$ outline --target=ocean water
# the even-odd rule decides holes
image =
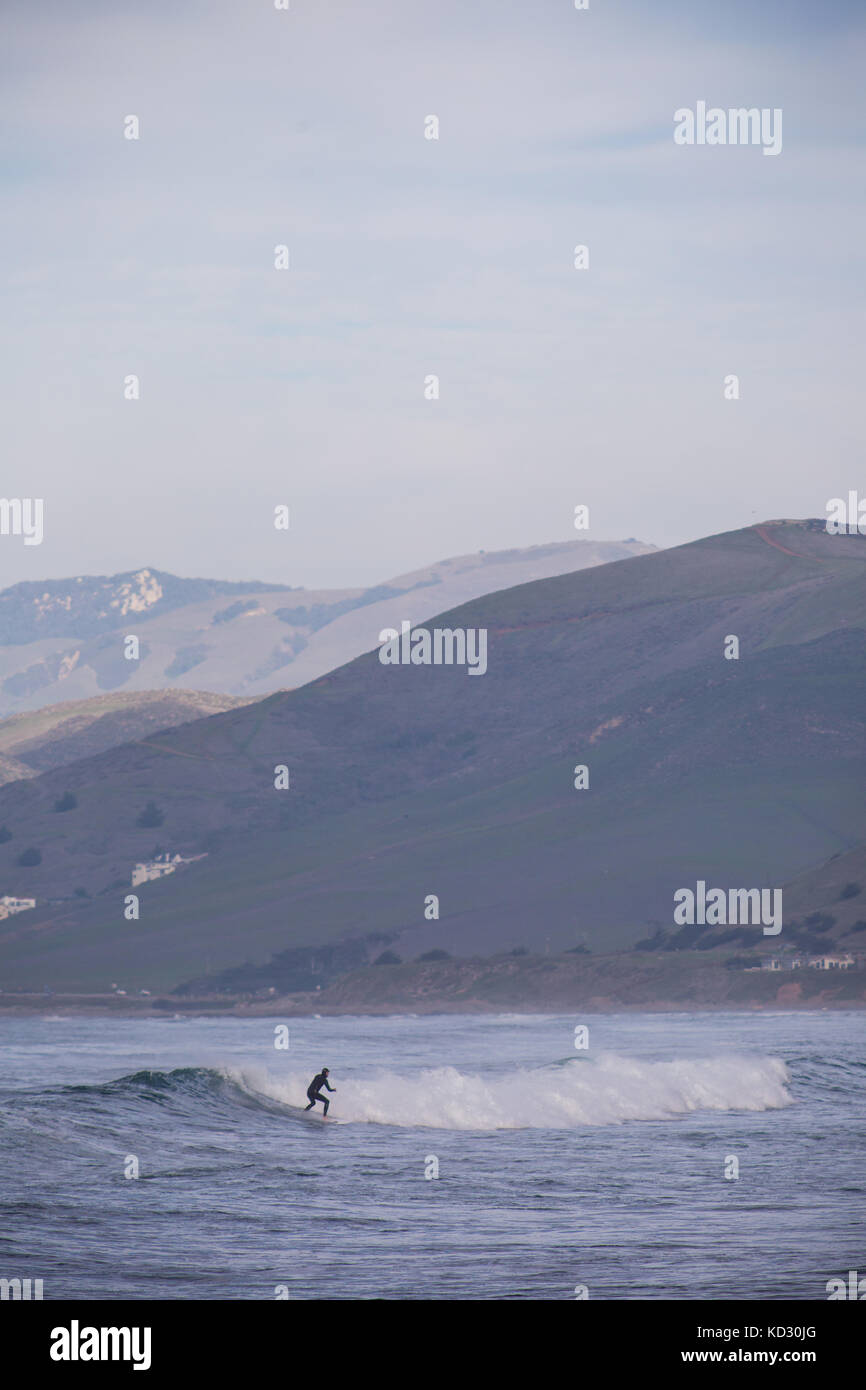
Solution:
[[[0,1277],[43,1279],[44,1299],[573,1299],[583,1289],[591,1300],[825,1299],[828,1278],[866,1267],[864,1015],[855,1011],[777,1014],[357,1017],[288,1019],[288,1050],[276,1047],[279,1019],[103,1019],[40,1017],[0,1019]],[[333,1125],[301,1116],[306,1084],[323,1065],[331,1070]],[[589,1027],[588,1048],[575,1049],[575,1025]]]

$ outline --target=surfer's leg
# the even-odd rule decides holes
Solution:
[[[309,1111],[313,1108],[315,1103],[315,1099],[310,1099],[309,1104],[305,1107],[305,1111]]]
[[[319,1098],[323,1099],[324,1109],[324,1114],[327,1115],[329,1106],[329,1100],[323,1096]]]

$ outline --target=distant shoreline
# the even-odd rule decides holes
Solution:
[[[348,972],[317,989],[296,990],[287,980],[255,989],[220,990],[208,980],[193,981],[180,993],[154,981],[149,994],[140,994],[146,982],[127,982],[127,992],[88,990],[0,992],[0,1015],[66,1012],[67,1016],[166,1017],[202,1016],[267,1017],[523,1013],[534,1014],[637,1012],[807,1011],[866,1008],[866,963],[859,961],[853,969],[745,969],[731,952],[633,952],[598,955],[572,952],[554,956],[514,952],[487,957],[452,957],[369,965]],[[746,958],[758,964],[758,954]]]
[[[157,1019],[173,1021],[184,1018],[210,1017],[261,1018],[366,1016],[371,1017],[520,1014],[557,1016],[577,1009],[582,1014],[719,1013],[777,1013],[863,1010],[866,1000],[812,997],[804,1000],[699,1002],[667,1000],[629,1004],[620,1000],[596,998],[571,1002],[561,1001],[545,1005],[537,1001],[431,1000],[393,1004],[338,1005],[290,995],[266,1000],[212,1000],[178,1001],[161,998],[140,1001],[79,995],[23,995],[15,997],[0,995],[0,1019],[38,1015],[68,1018],[111,1017],[122,1019]]]

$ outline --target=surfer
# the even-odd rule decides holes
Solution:
[[[307,1090],[309,1103],[305,1108],[306,1112],[313,1108],[317,1100],[323,1102],[325,1116],[328,1112],[329,1101],[321,1092],[322,1087],[333,1093],[337,1090],[330,1086],[327,1079],[329,1074],[328,1068],[323,1068],[321,1072],[315,1076]]]

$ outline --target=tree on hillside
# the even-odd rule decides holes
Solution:
[[[54,804],[54,811],[59,813],[68,811],[73,809],[78,806],[77,798],[72,792],[66,791]]]
[[[35,847],[31,847],[22,852],[18,859],[18,864],[25,867],[38,866],[42,861],[42,852]]]
[[[164,818],[164,814],[157,806],[155,802],[151,800],[146,805],[144,809],[137,818],[136,824],[142,828],[150,828],[157,827],[163,824]]]

